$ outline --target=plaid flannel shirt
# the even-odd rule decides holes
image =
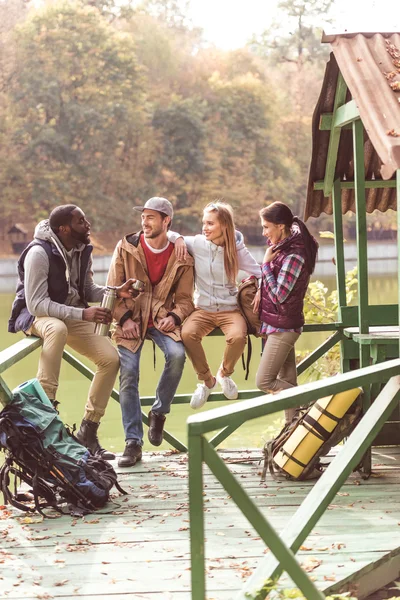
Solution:
[[[300,274],[305,261],[300,255],[293,254],[286,256],[276,281],[270,262],[262,264],[262,277],[265,288],[271,300],[275,303],[282,304],[287,298],[291,292]],[[266,335],[273,333],[290,331],[291,332],[301,333],[302,328],[296,329],[285,329],[273,327],[263,322],[261,325],[260,333]]]

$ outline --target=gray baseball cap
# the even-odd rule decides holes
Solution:
[[[142,206],[133,207],[133,210],[139,211],[141,212],[146,209],[153,210],[164,213],[172,219],[173,217],[173,208],[171,203],[167,199],[160,197],[152,197]]]

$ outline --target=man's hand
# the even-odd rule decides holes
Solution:
[[[253,308],[253,313],[258,314],[260,305],[261,297],[261,289],[258,289],[251,304],[251,305]]]
[[[126,319],[122,326],[123,334],[122,338],[129,339],[135,339],[140,337],[140,325],[131,319]]]
[[[83,314],[82,316],[83,320],[91,322],[109,324],[112,320],[112,315],[111,311],[107,308],[96,306],[83,309]]]
[[[170,332],[174,330],[177,326],[174,318],[171,315],[162,319],[161,319],[158,325],[159,330],[165,332]]]
[[[181,237],[176,240],[175,245],[175,252],[178,260],[181,260],[186,261],[188,256],[187,246],[186,245],[183,237]]]
[[[126,298],[126,299],[138,297],[139,293],[143,293],[144,289],[139,291],[132,288],[132,284],[136,282],[136,279],[132,278],[129,278],[125,283],[120,286],[116,287],[117,297],[120,298]]]

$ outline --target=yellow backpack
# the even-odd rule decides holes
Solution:
[[[267,442],[264,447],[264,465],[262,480],[264,480],[268,468],[272,476],[279,473],[288,479],[301,480],[316,478],[322,474],[323,466],[320,461],[320,457],[327,455],[331,448],[339,443],[350,434],[356,425],[361,415],[362,405],[360,396],[362,391],[359,387],[318,400],[309,407],[298,409],[292,421],[284,427],[277,437]]]

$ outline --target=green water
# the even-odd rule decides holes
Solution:
[[[80,423],[90,382],[63,360],[58,397],[61,402],[60,415],[67,424]],[[261,447],[282,424],[282,414],[277,414],[248,422],[240,428],[225,441],[223,446],[232,448]],[[124,438],[118,402],[111,399],[100,430],[100,436],[104,446],[116,451],[122,451],[124,446]],[[154,395],[157,382],[162,371],[163,357],[157,348],[156,355],[156,370],[153,369],[153,353],[151,342],[145,342],[141,360],[140,395]],[[369,289],[369,304],[389,304],[397,302],[397,280],[394,274],[371,277]],[[11,389],[28,379],[35,377],[36,373],[39,349],[5,372],[4,378]],[[165,427],[186,444],[186,419],[193,412],[188,405],[173,405]],[[7,322],[13,297],[11,294],[0,294],[0,350],[16,342],[21,336],[7,333]],[[244,372],[239,362],[234,378],[240,389],[255,389],[254,382],[260,346],[256,339],[253,343],[253,357],[249,380],[245,381]],[[222,357],[224,337],[208,337],[204,342],[211,367],[215,373]],[[195,388],[197,381],[189,360],[188,361],[177,393],[191,393]],[[313,349],[325,339],[326,334],[303,334],[297,345],[299,350]],[[208,410],[216,406],[221,406],[228,403],[210,403],[201,410]],[[331,290],[334,285],[334,278],[328,278],[325,283]],[[145,449],[149,450],[154,448],[146,441]],[[81,360],[93,368],[89,361],[79,356]],[[164,444],[161,448],[169,448],[168,444]]]

